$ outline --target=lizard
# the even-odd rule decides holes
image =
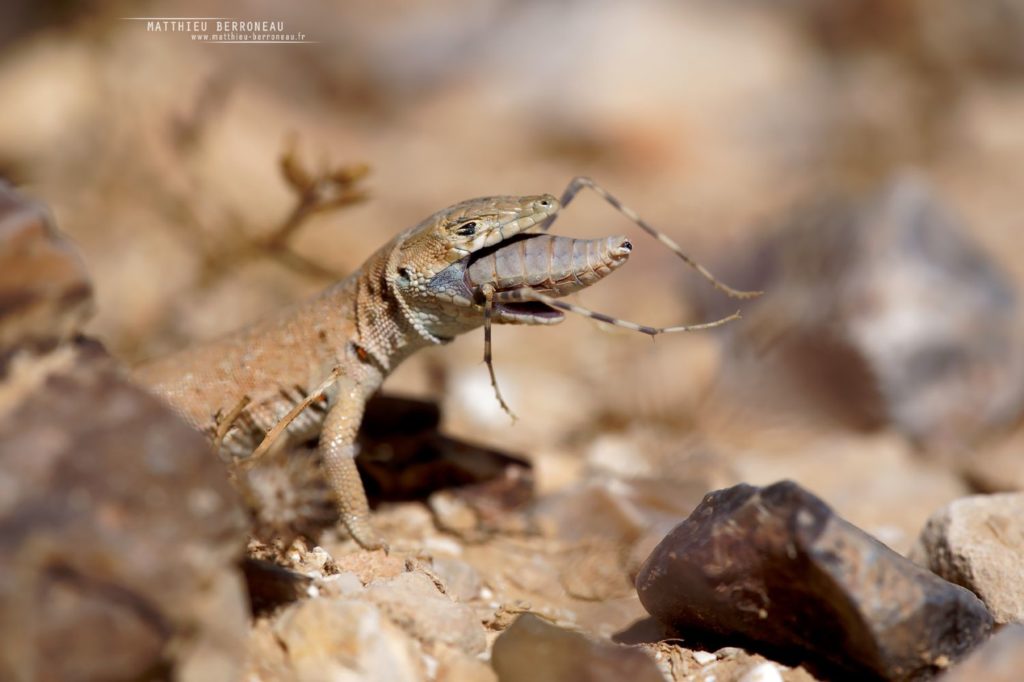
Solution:
[[[523,286],[495,298],[492,286],[486,287],[486,298],[466,285],[465,272],[473,259],[532,229],[547,230],[562,204],[551,194],[520,196],[494,196],[463,201],[435,213],[381,247],[357,271],[318,294],[239,331],[140,365],[133,376],[172,405],[187,421],[216,440],[229,456],[242,460],[262,443],[268,431],[281,424],[288,442],[300,442],[318,436],[324,475],[338,505],[341,523],[363,549],[388,548],[371,523],[366,495],[355,462],[357,433],[366,403],[400,362],[422,348],[448,343],[456,336],[485,325],[488,332],[485,360],[490,361],[489,324],[557,324],[564,316],[559,308],[607,322],[617,321]],[[623,322],[624,326],[650,333],[705,328],[719,323],[659,329]],[[311,387],[320,384],[318,400],[309,400]]]

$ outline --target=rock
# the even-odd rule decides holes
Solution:
[[[937,511],[927,522],[912,556],[917,561],[945,579],[969,589],[983,600],[997,623],[1024,622],[1024,493],[993,494],[962,498]]]
[[[774,663],[766,662],[754,666],[744,673],[738,682],[783,682],[783,677],[778,667]]]
[[[297,603],[285,609],[273,623],[273,632],[284,647],[291,679],[313,682],[325,680],[349,680],[363,682],[419,682],[425,679],[415,641],[389,620],[373,604],[357,601],[321,598]]]
[[[441,592],[428,575],[419,572],[407,572],[387,580],[377,580],[368,585],[363,597],[374,604],[396,624],[428,647],[435,642],[451,646],[468,654],[476,655],[482,653],[486,647],[485,631],[474,610],[463,604],[457,603]]]
[[[488,463],[480,468],[487,471],[487,478],[479,482],[466,484],[433,493],[427,501],[439,527],[469,542],[482,540],[496,533],[521,533],[527,530],[528,523],[525,512],[533,497],[533,471],[522,462],[516,462],[512,458],[502,461],[488,455],[480,458]],[[451,439],[444,439],[445,447],[451,457],[466,465],[465,456],[471,460],[488,451]],[[502,470],[493,473],[493,468],[500,465]]]
[[[125,380],[120,370],[94,346],[65,344],[42,356],[16,355],[0,388],[0,576],[0,679],[133,679],[158,666],[169,666],[183,679],[232,679],[239,674],[249,613],[248,602],[237,566],[245,545],[246,518],[224,470],[203,437],[146,392]]]
[[[246,517],[222,467],[203,437],[152,396],[126,380],[122,371],[94,342],[72,339],[92,307],[91,288],[73,248],[57,234],[42,208],[25,201],[0,182],[0,679],[76,680],[81,679],[139,679],[159,674],[181,680],[236,679],[241,673],[249,615],[248,603],[237,563],[245,547]]]
[[[654,660],[640,649],[590,639],[578,633],[557,627],[532,614],[523,614],[495,641],[492,654],[492,664],[500,682],[561,682],[565,680],[578,680],[582,682],[617,682],[624,679],[633,682],[665,682]]]
[[[870,194],[824,200],[799,213],[791,223],[766,240],[745,271],[757,274],[742,286],[766,290],[764,297],[744,308],[745,324],[732,328],[730,356],[723,362],[723,387],[749,409],[768,409],[819,424],[827,422],[866,431],[890,423],[907,435],[931,445],[957,446],[1011,423],[1024,409],[1024,348],[1020,310],[1012,281],[971,237],[968,231],[921,178],[902,174]]]
[[[497,675],[488,663],[477,657],[472,657],[451,648],[443,647],[437,654],[438,666],[436,676],[437,682],[498,682]]]
[[[364,585],[378,578],[391,578],[401,575],[405,570],[405,560],[399,556],[378,550],[370,552],[333,553],[338,570],[355,574]]]
[[[72,245],[58,233],[43,207],[20,196],[4,182],[0,181],[0,367],[3,361],[4,351],[17,343],[36,344],[66,340],[83,325],[93,310],[91,287],[80,258]]]
[[[255,615],[268,613],[284,605],[309,596],[313,580],[302,574],[268,561],[246,557],[241,564],[252,609]]]
[[[438,577],[443,580],[446,587],[447,594],[457,601],[466,602],[473,600],[479,595],[483,583],[480,575],[476,568],[461,560],[449,557],[434,557],[432,561],[432,568]]]
[[[591,601],[604,601],[633,595],[633,589],[623,561],[622,548],[614,541],[602,541],[596,540],[581,544],[563,551],[557,561],[560,571],[560,582],[568,595],[576,599]]]
[[[696,680],[720,682],[815,682],[815,678],[801,667],[789,668],[767,660],[762,656],[733,647],[722,648],[713,653],[705,651],[688,649],[680,645],[680,639],[670,639],[649,644],[645,647],[655,658],[664,676],[673,682],[692,682]]]
[[[1024,625],[1010,625],[1004,627],[963,661],[938,678],[937,682],[1020,682],[1024,668]]]
[[[913,564],[835,514],[822,501],[790,481],[762,488],[742,485],[708,494],[694,512],[662,541],[642,567],[636,583],[641,602],[655,618],[681,631],[717,635],[734,643],[750,643],[772,652],[774,658],[816,661],[838,673],[907,681],[925,676],[962,657],[989,633],[993,621],[982,603],[967,590],[951,584]]]

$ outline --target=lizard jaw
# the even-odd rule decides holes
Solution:
[[[495,305],[495,320],[505,324],[553,325],[562,322],[565,318],[564,313],[543,303],[532,301],[511,303],[500,303]]]

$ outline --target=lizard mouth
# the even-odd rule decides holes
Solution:
[[[526,301],[511,303],[500,303],[495,306],[496,312],[507,318],[514,320],[524,320],[528,318],[535,323],[542,324],[551,324],[564,320],[564,313],[543,303],[535,301]]]

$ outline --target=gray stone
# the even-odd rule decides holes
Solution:
[[[580,682],[619,682],[624,679],[633,682],[665,682],[653,659],[641,649],[590,639],[580,634],[557,627],[532,614],[524,614],[517,618],[508,629],[499,636],[493,647],[492,664],[501,682],[562,682],[569,680]]]
[[[915,548],[913,558],[947,580],[970,589],[983,600],[997,623],[1024,622],[1024,493],[971,496],[957,500],[938,511],[928,521]]]
[[[914,438],[932,445],[960,446],[1010,423],[1024,410],[1024,346],[1019,303],[1012,281],[924,180],[913,175],[900,175],[875,191],[851,197],[832,196],[800,211],[785,227],[769,237],[742,270],[749,279],[738,284],[768,292],[744,308],[745,323],[729,330],[732,337],[730,356],[723,363],[723,385],[737,401],[803,418],[819,427],[827,421],[858,429],[872,429],[888,423]],[[722,310],[712,308],[706,315],[713,317]]]

